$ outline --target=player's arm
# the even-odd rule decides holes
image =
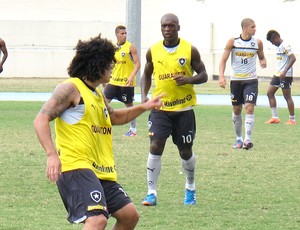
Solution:
[[[146,63],[144,68],[144,72],[140,80],[141,96],[142,102],[144,102],[148,100],[147,95],[150,89],[152,81],[153,67],[152,59],[151,50],[149,49],[146,54]]]
[[[126,85],[128,86],[132,86],[133,82],[134,82],[134,78],[135,78],[139,70],[141,65],[139,55],[138,57],[138,53],[136,47],[132,44],[130,47],[130,53],[134,63],[134,69],[129,77],[127,82]]]
[[[263,45],[262,41],[258,39],[258,52],[257,52],[261,68],[266,68],[267,66],[266,60],[263,49]]]
[[[202,60],[199,52],[196,47],[192,46],[191,53],[191,65],[193,69],[197,74],[192,77],[187,78],[183,76],[177,76],[173,78],[176,82],[177,85],[192,84],[201,84],[207,82],[208,77],[205,66]]]
[[[77,89],[72,83],[67,83],[58,85],[54,91],[51,97],[43,106],[41,110],[37,115],[34,121],[34,128],[38,138],[48,157],[46,173],[50,181],[55,182],[58,178],[61,171],[61,164],[54,144],[52,138],[51,133],[50,122],[56,118],[60,115],[75,102],[75,98],[78,98],[79,93]]]
[[[138,117],[139,115],[148,110],[155,109],[159,109],[162,105],[161,97],[164,95],[160,95],[151,99],[144,103],[127,108],[119,109],[113,109],[111,106],[107,105],[108,111],[110,115],[111,123],[114,125],[122,125],[127,123]]]
[[[37,135],[48,156],[56,153],[52,140],[51,136],[51,132],[49,123],[53,120],[59,116],[68,108],[73,104],[74,91],[77,91],[77,88],[73,84],[69,83],[59,84],[54,91],[50,98],[43,106],[41,110],[37,115],[34,121],[34,127]]]
[[[5,42],[3,39],[0,39],[0,48],[3,54],[2,61],[1,59],[0,66],[0,74],[3,70],[3,65],[5,62],[8,56],[8,53]]]
[[[283,72],[280,74],[280,77],[283,78],[285,77],[287,72],[293,65],[296,61],[296,58],[294,54],[293,53],[289,55],[289,61]]]
[[[226,80],[224,75],[226,67],[226,64],[232,49],[234,42],[234,38],[230,38],[226,44],[225,48],[220,61],[219,68],[219,86],[223,88],[227,87],[226,86]]]

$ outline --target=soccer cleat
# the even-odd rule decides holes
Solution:
[[[246,149],[247,150],[253,147],[253,143],[249,140],[245,140],[243,144],[243,149]]]
[[[243,144],[242,140],[236,140],[235,144],[231,147],[234,149],[239,149],[243,148]]]
[[[133,130],[130,130],[124,134],[124,136],[133,137],[137,136],[137,133],[132,131]]]
[[[296,125],[296,121],[292,120],[290,120],[284,124],[288,125]]]
[[[266,122],[264,123],[267,124],[276,124],[280,123],[280,119],[278,118],[272,118]]]
[[[156,206],[157,202],[157,199],[155,195],[154,194],[151,194],[147,195],[147,197],[142,201],[142,205],[147,206]]]
[[[185,192],[184,205],[195,205],[196,203],[196,192],[197,191],[193,190],[186,189]]]

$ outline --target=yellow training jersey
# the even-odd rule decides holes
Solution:
[[[76,85],[84,102],[84,112],[82,117],[76,124],[70,124],[66,122],[60,117],[55,120],[56,138],[56,143],[62,165],[62,172],[83,168],[93,170],[98,178],[104,180],[117,181],[117,176],[112,148],[112,127],[109,114],[104,102],[104,99],[100,90],[96,89],[96,94],[89,89],[79,78],[70,78],[64,82],[70,82]]]
[[[191,66],[191,55],[192,45],[188,42],[180,38],[180,44],[176,47],[168,48],[163,45],[163,41],[158,42],[149,49],[151,49],[152,61],[154,69],[153,74],[155,87],[153,93],[153,97],[162,93],[166,93],[162,100],[163,100],[164,105],[160,110],[169,111],[179,111],[184,109],[195,105],[197,101],[195,92],[193,88],[193,84],[188,84],[180,86],[177,86],[175,80],[172,80],[174,76],[180,75],[188,78],[193,76],[193,70]]]
[[[113,85],[120,86],[126,86],[126,83],[129,77],[133,71],[134,69],[134,64],[130,51],[131,43],[127,41],[123,44],[124,45],[119,46],[118,50],[115,52],[115,56],[116,62],[112,72],[112,76],[109,83]],[[137,85],[136,84],[136,78],[134,78],[133,86]]]

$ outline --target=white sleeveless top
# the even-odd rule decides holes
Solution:
[[[293,52],[292,49],[290,45],[284,41],[276,48],[277,58],[277,66],[275,76],[279,76],[284,70],[289,63],[289,56],[294,53]],[[287,77],[292,77],[293,75],[293,69],[292,67],[287,71],[286,76]]]
[[[256,61],[258,48],[258,44],[257,39],[253,38],[252,36],[250,40],[244,40],[240,37],[236,38],[235,38],[233,47],[231,53],[231,69],[230,80],[246,80],[257,79],[256,68]]]

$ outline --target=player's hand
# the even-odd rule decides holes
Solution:
[[[46,173],[49,180],[53,183],[55,183],[58,179],[61,173],[61,164],[60,160],[58,156],[58,154],[53,154],[49,156],[48,157],[47,162],[47,166]]]
[[[225,77],[219,77],[219,86],[225,89],[226,85],[226,81]]]
[[[135,77],[128,77],[128,80],[126,82],[126,86],[133,86],[134,78]]]
[[[141,103],[144,103],[150,100],[149,99],[147,96],[142,97],[144,96],[141,96]]]
[[[154,109],[160,109],[163,105],[163,103],[161,99],[163,97],[167,94],[164,93],[162,94],[161,94],[152,98],[145,103],[146,108],[147,110]]]
[[[183,76],[179,76],[180,75],[173,77],[173,78],[178,86],[187,84],[188,82],[188,78],[187,78]]]
[[[128,80],[126,83],[126,86],[133,86],[133,81],[132,80]]]
[[[286,71],[284,71],[280,73],[279,78],[280,76],[280,81],[285,81]]]
[[[260,62],[261,69],[262,68],[266,68],[267,64],[266,65],[266,60],[265,59],[263,60],[258,61]]]

